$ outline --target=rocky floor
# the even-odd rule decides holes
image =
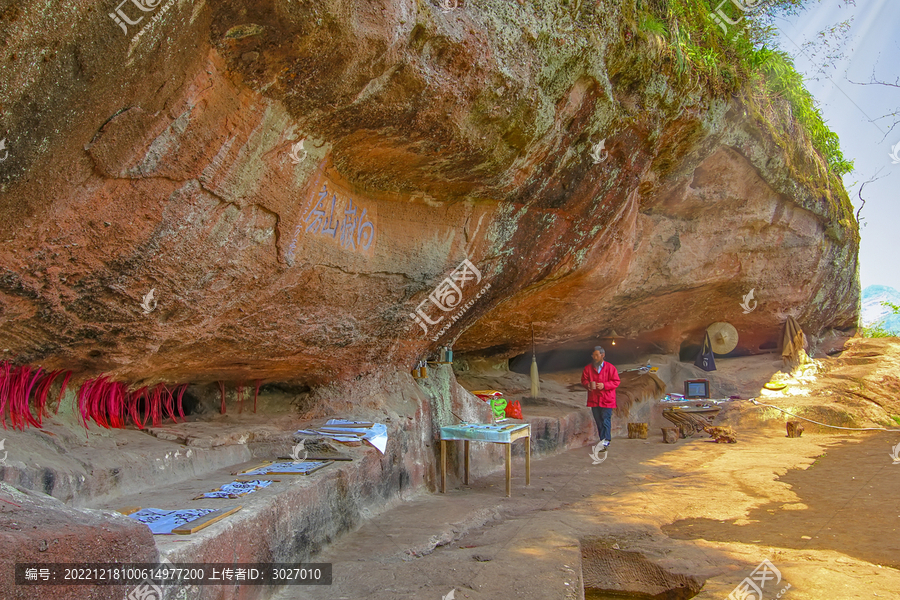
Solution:
[[[900,345],[886,340],[852,340],[843,355],[821,360],[813,371],[792,377],[777,373],[782,361],[774,355],[718,360],[718,370],[708,374],[716,397],[731,393],[760,398],[764,406],[744,400],[725,404],[719,420],[737,428],[738,444],[715,444],[703,434],[671,445],[662,444],[657,423],[646,441],[617,436],[607,457],[597,465],[592,459],[583,392],[576,386],[580,372],[542,373],[542,399],[528,400],[528,376],[509,372],[457,374],[465,389],[501,388],[511,400],[519,399],[534,428],[564,441],[569,451],[548,448],[533,457],[531,486],[525,486],[522,456],[514,455],[512,498],[505,498],[501,453],[474,445],[471,485],[462,485],[452,473],[446,494],[411,488],[394,501],[363,509],[358,529],[328,537],[331,543],[309,560],[333,563],[334,582],[332,586],[287,588],[277,591],[276,600],[382,598],[582,598],[584,580],[597,581],[597,564],[583,562],[584,548],[598,548],[620,561],[637,557],[656,568],[701,578],[705,583],[697,598],[724,598],[766,558],[781,572],[780,588],[763,596],[772,597],[789,584],[788,598],[893,598],[900,587],[900,468],[889,455],[900,443],[894,371],[900,363]],[[139,431],[98,432],[80,440],[84,432],[53,421],[44,432],[8,432],[9,466],[39,464],[44,468],[7,471],[45,479],[50,465],[56,465],[51,490],[72,505],[111,508],[189,503],[198,489],[212,489],[237,468],[289,450],[291,433],[298,425],[295,415],[271,415],[215,415],[210,420],[154,428],[151,436]],[[315,506],[321,523],[329,522],[322,499],[325,488],[311,480],[264,490],[242,502],[244,510],[222,527],[212,527],[186,540],[155,539],[157,549],[177,562],[223,550],[244,556],[250,534],[236,528],[246,520],[263,532],[269,513],[298,518]],[[894,431],[858,431],[808,424],[803,438],[785,438],[785,411],[842,427],[883,427]],[[651,357],[668,386],[703,373],[670,357]],[[348,481],[372,482],[384,480],[384,465],[368,460],[368,474],[350,475]],[[761,390],[763,382],[782,379],[788,387],[776,392]],[[201,590],[169,590],[169,597],[199,598]],[[282,531],[285,541],[306,535],[292,524]],[[349,447],[355,463],[375,450]],[[91,482],[76,474],[88,468]],[[609,589],[627,589],[611,582]],[[449,468],[460,470],[458,459]]]
[[[525,488],[522,464],[514,465],[513,497],[504,498],[502,472],[442,494],[422,496],[378,516],[313,559],[333,564],[334,584],[329,587],[295,587],[282,590],[277,600],[444,598],[455,588],[455,598],[581,599],[581,539],[598,538],[606,547],[642,553],[654,563],[673,572],[699,576],[707,581],[697,598],[723,599],[766,558],[780,571],[782,580],[772,596],[790,583],[788,598],[894,598],[900,586],[900,467],[892,463],[888,453],[900,440],[900,433],[807,435],[795,440],[771,429],[746,436],[737,444],[716,444],[707,439],[689,439],[670,446],[651,440],[615,439],[606,461],[593,465],[589,446],[532,462],[532,485]]]

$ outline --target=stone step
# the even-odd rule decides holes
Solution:
[[[76,508],[118,510],[127,507],[160,508],[242,506],[241,510],[197,532],[186,536],[152,535],[157,555],[173,563],[295,563],[307,561],[349,532],[392,507],[438,492],[440,444],[435,442],[440,423],[483,419],[484,405],[463,393],[448,368],[434,369],[427,383],[399,377],[385,388],[382,404],[360,405],[338,416],[384,422],[388,427],[389,442],[384,456],[369,445],[340,448],[352,457],[307,476],[280,475],[272,486],[235,500],[192,500],[198,495],[234,480],[232,473],[290,453],[295,429],[322,423],[318,420],[301,422],[292,412],[275,415],[205,415],[205,420],[153,428],[156,435],[134,430],[103,430],[92,425],[87,433],[77,421],[61,415],[48,421],[44,431],[10,432],[6,444],[9,455],[0,477],[16,486],[47,492]],[[548,456],[585,445],[597,436],[590,412],[582,407],[550,402],[524,411],[532,430],[532,457]],[[471,443],[470,448],[470,488],[498,478],[502,483],[492,491],[492,504],[504,501],[504,448],[501,444]],[[275,589],[244,585],[239,587],[199,586],[187,596],[187,588],[167,590],[165,598],[184,600],[253,600],[269,598]],[[428,532],[411,522],[399,543],[410,557],[426,555],[455,534],[451,531]],[[463,444],[451,442],[448,446],[447,494],[458,493],[463,484]],[[446,520],[462,530],[494,518],[496,513],[490,505]],[[513,449],[512,489],[515,496],[524,486],[524,443],[515,442]],[[104,599],[116,590],[92,590],[90,598]],[[53,562],[52,550],[41,558]],[[16,561],[15,552],[4,561]]]
[[[396,447],[406,444],[408,435],[418,436],[417,427],[389,434],[388,452],[384,457],[368,445],[344,449],[354,460],[340,461],[309,475],[271,476],[279,482],[238,499],[192,499],[234,479],[232,472],[259,465],[258,459],[220,469],[189,480],[184,480],[103,503],[102,508],[147,507],[164,509],[206,507],[242,506],[241,510],[191,535],[154,535],[160,556],[174,563],[306,563],[345,534],[364,525],[391,508],[402,505],[413,513],[434,492],[438,474],[432,467],[421,474],[425,483],[415,487],[402,485],[401,480],[409,475],[405,466],[396,460]],[[505,499],[503,448],[498,444],[471,443],[471,483],[494,486],[489,504],[442,515],[448,525],[439,531],[418,525],[416,516],[396,525],[393,534],[398,556],[409,558],[425,555],[468,530],[500,517],[496,505]],[[532,448],[535,457],[582,446],[593,433],[594,425],[587,410],[577,409],[551,416],[529,416],[534,438]],[[265,599],[276,591],[271,588],[247,585],[232,589],[219,586],[199,586],[192,591],[167,591],[195,600]],[[517,442],[513,462],[512,490],[514,495],[525,492],[524,445]],[[457,445],[448,464],[448,494],[458,493],[462,484],[461,460],[462,444]],[[437,465],[438,444],[428,444],[419,462]],[[484,478],[496,483],[484,484]]]
[[[546,600],[576,600],[580,598],[580,559],[577,539],[547,528],[547,524],[534,519],[536,515],[550,515],[567,505],[557,499],[561,493],[577,486],[565,484],[576,476],[578,490],[571,495],[581,498],[581,488],[594,489],[604,481],[599,475],[620,477],[615,469],[605,471],[593,466],[586,447],[537,457],[532,463],[532,483],[526,487],[523,473],[514,469],[511,498],[505,496],[505,474],[500,470],[442,494],[423,494],[368,519],[364,524],[311,558],[315,563],[332,563],[333,581],[331,586],[283,586],[271,600],[321,600],[443,598],[455,589],[454,598],[519,598],[514,588],[534,587],[536,596]],[[518,564],[514,578],[506,577],[511,562]],[[528,578],[521,578],[522,565],[527,562]]]

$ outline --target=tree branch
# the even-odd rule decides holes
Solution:
[[[872,178],[862,183],[858,191],[858,196],[861,202],[861,204],[857,211],[856,216],[857,223],[859,223],[860,217],[860,213],[866,202],[862,195],[863,188],[868,184],[879,180],[885,176],[878,177],[878,175],[882,169],[880,167],[875,173]]]

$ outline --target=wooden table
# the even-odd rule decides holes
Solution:
[[[662,412],[662,416],[677,426],[683,437],[690,437],[707,426],[711,426],[715,418],[718,414],[720,410],[718,406],[674,406],[664,408]]]
[[[506,476],[506,497],[511,496],[511,443],[519,439],[525,439],[526,485],[530,485],[530,424],[501,424],[495,425],[479,423],[464,423],[457,425],[442,427],[440,431],[441,451],[441,492],[445,494],[446,478],[446,441],[464,440],[465,485],[469,483],[469,441],[475,441],[505,444],[506,448],[505,456]]]

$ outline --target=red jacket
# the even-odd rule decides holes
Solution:
[[[616,368],[610,363],[605,360],[599,373],[592,363],[587,365],[583,372],[581,381],[583,385],[587,385],[592,381],[604,383],[604,390],[588,390],[587,407],[601,407],[616,408],[616,395],[615,390],[620,384],[620,378]]]

